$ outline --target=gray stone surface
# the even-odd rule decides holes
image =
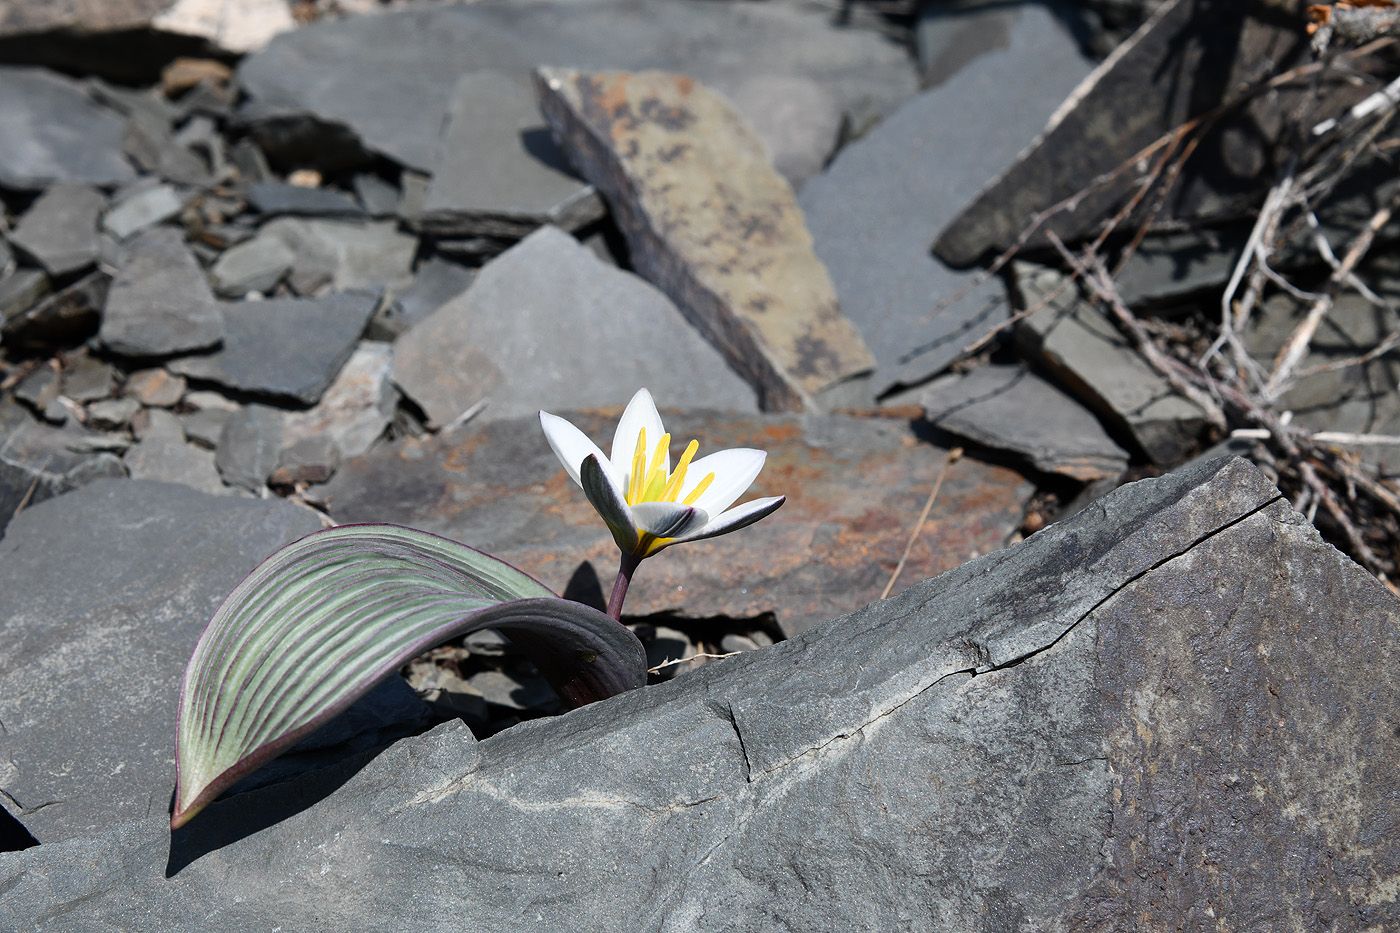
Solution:
[[[768,148],[774,168],[797,190],[811,177],[819,173],[835,150],[841,135],[845,115],[836,95],[816,81],[802,76],[736,72],[712,76],[712,88],[725,96],[752,127]]]
[[[87,836],[121,822],[166,813],[173,770],[172,734],[180,679],[196,639],[224,594],[272,550],[320,527],[314,515],[283,502],[207,497],[180,486],[108,479],[25,511],[9,527],[0,543],[0,627],[8,649],[0,663],[0,790],[0,801],[43,843]]]
[[[203,271],[185,243],[181,231],[170,228],[157,228],[142,235],[124,247],[121,267],[107,295],[99,338],[108,350],[119,355],[139,358],[165,356],[213,347],[223,339],[223,319]]]
[[[869,109],[884,113],[915,90],[915,76],[901,48],[871,33],[833,28],[825,11],[774,4],[716,4],[699,0],[670,0],[661,16],[656,9],[626,0],[588,0],[565,3],[438,5],[397,9],[383,15],[320,23],[280,37],[239,65],[238,82],[251,97],[242,114],[269,149],[306,144],[305,126],[291,132],[287,118],[312,113],[324,121],[349,127],[367,148],[419,171],[428,172],[435,162],[440,131],[457,78],[468,71],[495,70],[523,78],[537,65],[557,64],[583,68],[662,68],[691,75],[703,81],[740,72],[806,76],[832,91],[843,110]],[[315,151],[321,159],[346,151],[343,146]]]
[[[278,465],[283,444],[282,413],[279,409],[259,404],[249,404],[232,413],[224,425],[215,452],[215,464],[225,483],[257,494],[265,487],[268,476]]]
[[[283,419],[284,443],[292,444],[305,439],[324,438],[333,442],[340,453],[347,457],[363,455],[384,434],[393,418],[398,397],[391,380],[393,352],[390,344],[374,341],[361,341],[316,405],[308,410],[285,412]]]
[[[296,255],[287,281],[296,292],[304,296],[318,295],[326,288],[336,291],[364,288],[403,287],[411,281],[412,262],[418,246],[417,238],[399,230],[394,221],[370,222],[309,218],[282,217],[271,221],[260,229],[258,238],[270,238],[281,242]]]
[[[234,492],[224,484],[215,464],[215,456],[212,451],[188,442],[179,416],[162,409],[151,409],[145,413],[146,424],[139,432],[139,442],[126,452],[122,462],[132,478],[183,485],[210,495],[228,495]]]
[[[122,155],[121,142],[124,122],[119,115],[96,104],[77,82],[39,68],[0,66],[0,187],[22,190],[40,190],[59,180],[106,186],[125,183],[136,177],[133,168]]]
[[[478,744],[455,722],[332,772],[218,802],[172,838],[162,811],[86,838],[51,843],[4,857],[0,921],[31,926],[71,919],[154,930],[245,930],[275,923],[313,932],[346,928],[456,930],[468,916],[483,929],[712,930],[760,929],[865,930],[1188,929],[1238,918],[1284,929],[1384,929],[1400,921],[1387,881],[1397,872],[1400,807],[1389,790],[1397,756],[1391,723],[1400,688],[1386,673],[1395,662],[1395,597],[1318,537],[1252,468],[1235,459],[1132,485],[1075,518],[791,641],[552,719],[525,723]]]
[[[602,263],[592,252],[558,229],[545,226],[483,268],[470,287],[399,338],[395,343],[394,380],[424,411],[431,427],[442,427],[482,400],[488,402],[480,418],[497,419],[538,411],[625,404],[639,386],[648,386],[659,404],[741,411],[755,411],[754,393],[687,322],[664,295],[635,276]]]
[[[1128,454],[1112,440],[1096,417],[1071,397],[1043,379],[1018,366],[984,366],[946,384],[937,383],[924,390],[921,397],[927,418],[941,429],[995,449],[1008,450],[1028,459],[1037,469],[1087,481],[1120,474],[1127,466]]]
[[[71,426],[60,429],[39,423],[26,410],[9,398],[0,398],[0,532],[18,511],[80,486],[101,476],[116,477],[125,475],[120,461],[110,455],[73,449],[79,441],[92,435]]]
[[[1206,424],[1199,407],[1175,393],[1165,378],[1149,365],[1107,317],[1056,269],[1019,264],[1014,268],[1021,309],[1044,302],[1044,306],[1016,324],[1016,337],[1026,357],[1053,375],[1059,383],[1096,412],[1122,436],[1129,437],[1152,462],[1165,465],[1180,462],[1196,444]]]
[[[7,344],[35,347],[47,347],[84,340],[95,333],[99,324],[100,313],[106,301],[112,279],[107,273],[99,269],[82,277],[52,294],[47,294],[52,281],[39,272],[40,280],[19,284],[21,293],[33,294],[36,290],[42,297],[23,310],[18,310],[18,299],[7,311],[7,316],[0,333]],[[11,280],[18,279],[35,270],[19,270]]]
[[[118,198],[103,217],[102,228],[120,241],[157,225],[176,216],[184,206],[185,198],[172,185],[160,184],[140,187]]]
[[[463,292],[475,277],[475,269],[435,256],[417,266],[412,284],[400,292],[377,313],[371,324],[368,335],[371,339],[392,341],[406,330],[417,324],[438,308]]]
[[[831,273],[843,309],[859,329],[878,362],[873,387],[876,393],[921,382],[947,367],[964,349],[1006,318],[1008,306],[1004,286],[994,279],[974,287],[975,273],[950,269],[927,251],[932,240],[975,191],[1034,138],[1058,105],[1091,69],[1074,40],[1050,12],[1039,5],[1019,4],[1005,11],[1010,23],[1005,46],[977,57],[940,85],[904,105],[863,138],[842,150],[824,173],[805,184],[800,199],[817,253]]]
[[[41,265],[53,276],[62,276],[75,272],[93,263],[101,252],[97,229],[99,216],[107,203],[104,194],[89,185],[70,183],[58,183],[47,189],[21,218],[11,237],[12,242]]]
[[[542,68],[535,72],[541,110],[575,166],[606,196],[618,228],[626,238],[632,267],[662,290],[752,386],[764,411],[827,410],[844,388],[848,393],[871,373],[875,362],[854,325],[843,315],[829,275],[818,258],[790,186],[774,171],[766,148],[726,99],[685,75],[663,72],[584,72],[563,68]]]
[[[352,291],[319,299],[273,299],[222,304],[225,337],[222,347],[212,354],[179,358],[168,365],[173,372],[195,379],[204,380],[264,398],[304,405],[315,405],[349,357],[378,301],[376,296]]]
[[[256,212],[269,215],[287,214],[309,216],[360,216],[365,212],[356,201],[344,193],[326,188],[313,188],[276,181],[260,181],[248,186],[243,193],[249,207]]]
[[[537,106],[527,78],[483,70],[461,76],[454,89],[430,184],[414,226],[428,234],[447,237],[480,235],[520,237],[547,223],[572,232],[601,218],[606,211],[599,195],[571,169],[567,157],[553,140]]]
[[[250,239],[232,246],[220,254],[210,268],[209,275],[214,292],[223,297],[242,297],[251,291],[267,294],[291,271],[298,256],[288,244],[276,236],[255,236]]]

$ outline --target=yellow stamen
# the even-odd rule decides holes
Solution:
[[[686,448],[660,497],[661,501],[675,502],[678,494],[683,485],[687,468],[698,448],[698,441],[692,440]]]
[[[630,505],[637,504],[645,477],[646,463],[645,459],[646,443],[646,435],[645,428],[641,428],[637,440],[632,461],[632,469],[625,501]]]
[[[701,495],[715,479],[715,475],[712,471],[704,477],[696,486],[684,499],[682,504],[687,505],[692,505]]]
[[[668,451],[671,434],[665,433],[657,444],[647,474],[646,479],[641,491],[641,501],[657,501],[667,479],[667,473],[664,463]]]

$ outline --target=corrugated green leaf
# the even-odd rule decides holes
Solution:
[[[284,751],[344,709],[411,658],[452,637],[481,628],[495,628],[526,652],[565,700],[576,707],[644,684],[645,652],[632,632],[599,611],[555,596],[549,589],[509,564],[457,542],[398,525],[343,525],[307,536],[274,554],[235,588],[214,615],[195,648],[182,684],[177,731],[178,785],[172,827],[178,827],[243,776]]]

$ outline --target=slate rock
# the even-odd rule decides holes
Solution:
[[[63,394],[76,401],[86,402],[104,398],[111,394],[116,371],[112,365],[85,354],[65,359],[63,370]]]
[[[124,196],[119,196],[104,216],[102,224],[104,231],[121,240],[174,218],[183,208],[185,200],[173,186],[162,184],[141,186]]]
[[[485,70],[464,75],[456,83],[429,187],[420,211],[413,220],[415,227],[428,235],[451,237],[483,235],[519,238],[547,223],[571,232],[601,218],[605,210],[600,196],[570,168],[568,159],[553,140],[537,108],[528,81]]]
[[[1137,249],[1114,278],[1114,284],[1119,294],[1130,307],[1181,307],[1224,288],[1237,264],[1249,234],[1248,228],[1226,226],[1221,228],[1151,234],[1144,237]],[[1279,256],[1272,259],[1277,269]]]
[[[100,249],[97,230],[98,219],[107,202],[103,194],[91,186],[72,183],[58,183],[47,189],[21,218],[11,237],[13,244],[31,257],[52,276],[63,276],[76,272],[92,264],[99,257]]]
[[[22,506],[26,508],[71,490],[100,477],[119,477],[125,475],[120,461],[110,455],[73,449],[79,441],[92,435],[72,425],[60,429],[39,423],[12,399],[0,397],[0,532]]]
[[[411,285],[401,291],[376,314],[368,332],[369,339],[391,341],[420,322],[439,307],[461,294],[470,285],[476,274],[474,269],[434,255],[417,267]]]
[[[142,408],[140,402],[132,398],[122,398],[120,399],[106,399],[95,402],[87,407],[88,424],[95,428],[111,431],[123,429],[129,425],[132,419]]]
[[[899,560],[947,451],[918,441],[905,421],[828,416],[689,414],[664,414],[676,453],[693,437],[701,443],[699,456],[720,448],[751,447],[767,451],[765,467],[744,499],[783,494],[789,499],[777,512],[740,533],[674,547],[644,564],[628,593],[627,614],[638,618],[669,611],[681,617],[754,619],[769,613],[789,636],[879,597]],[[332,518],[339,522],[391,521],[450,537],[508,560],[560,592],[583,566],[607,587],[616,575],[617,549],[604,525],[549,450],[533,414],[487,423],[435,438],[405,438],[344,462],[333,480],[313,493],[330,501]],[[1019,522],[1033,487],[1009,469],[965,457],[950,469],[928,523],[912,549],[895,591],[1001,545]],[[608,450],[620,405],[607,417],[560,412]]]
[[[12,334],[10,320],[21,317],[41,298],[50,291],[52,283],[49,277],[41,270],[29,268],[17,268],[0,279],[0,318],[4,321],[5,334]]]
[[[225,425],[237,409],[237,405],[232,409],[201,409],[179,415],[180,422],[186,441],[198,447],[212,451],[216,449]]]
[[[315,515],[282,502],[204,496],[181,486],[108,479],[20,513],[0,542],[4,641],[10,648],[0,662],[0,718],[7,728],[0,738],[0,785],[6,806],[43,843],[88,836],[125,820],[166,813],[173,770],[173,725],[180,680],[194,644],[221,598],[272,550],[320,527]]]
[[[384,435],[392,420],[398,397],[391,381],[393,350],[387,343],[363,340],[355,349],[316,405],[308,410],[286,412],[283,417],[283,441],[290,445],[303,441],[323,438],[332,442],[339,453],[345,456],[360,456]]]
[[[835,95],[816,81],[802,76],[786,75],[733,73],[712,78],[712,88],[727,98],[736,110],[751,126],[767,147],[773,166],[796,191],[811,177],[818,175],[836,148],[841,135],[845,115]]]
[[[908,102],[859,140],[841,150],[826,171],[805,184],[800,200],[817,254],[829,270],[844,312],[857,326],[879,363],[871,387],[878,396],[902,385],[916,385],[939,373],[1009,314],[1005,288],[995,279],[977,285],[973,273],[955,271],[927,252],[933,236],[1001,164],[1009,163],[1034,137],[1065,97],[1091,69],[1072,37],[1050,11],[1039,5],[1024,4],[1004,9],[1010,24],[1005,46],[975,58],[939,86]]]
[[[222,252],[209,269],[209,275],[214,292],[222,297],[242,297],[250,292],[269,293],[291,271],[297,261],[297,254],[282,239],[271,236],[255,236]]]
[[[37,192],[60,180],[102,186],[123,184],[135,178],[135,171],[122,155],[121,140],[124,122],[118,115],[96,104],[77,82],[39,68],[0,66],[0,188]]]
[[[318,22],[281,36],[240,63],[236,78],[248,97],[239,117],[266,147],[302,152],[307,158],[348,160],[346,137],[417,172],[429,172],[436,162],[440,132],[457,79],[468,71],[495,70],[523,79],[536,65],[554,63],[583,68],[666,68],[707,81],[738,72],[808,77],[833,93],[843,111],[869,109],[882,114],[915,91],[915,76],[901,48],[874,34],[832,27],[827,12],[773,4],[716,4],[699,0],[669,0],[663,14],[628,0],[588,0],[564,3],[406,6],[377,15]]]
[[[1120,474],[1127,466],[1128,454],[1113,441],[1093,414],[1052,384],[1016,366],[989,365],[980,368],[948,384],[934,384],[924,391],[922,398],[927,418],[941,429],[992,448],[1011,451],[1029,460],[1037,469],[1087,481]]]
[[[8,317],[0,331],[0,336],[8,344],[34,348],[74,343],[86,339],[98,330],[101,310],[105,304],[112,279],[105,271],[97,270],[73,282],[54,293],[46,295],[33,305]],[[44,276],[41,293],[47,293],[50,281]],[[19,270],[15,278],[30,270]]]
[[[210,495],[230,495],[233,491],[225,485],[216,466],[214,453],[210,450],[188,443],[180,419],[173,413],[160,409],[150,409],[145,412],[146,425],[139,433],[139,442],[125,453],[122,462],[132,479],[180,484]]]
[[[125,395],[135,399],[147,406],[167,408],[175,406],[184,397],[187,386],[186,380],[162,368],[136,370],[127,377],[123,390]]]
[[[1247,214],[1279,169],[1274,159],[1282,150],[1286,121],[1277,117],[1305,104],[1340,113],[1367,93],[1343,80],[1322,82],[1318,87],[1282,87],[1241,102],[1241,91],[1262,76],[1286,69],[1308,53],[1306,38],[1294,23],[1254,4],[1201,4],[1172,0],[1159,6],[1149,20],[1076,88],[1033,144],[995,178],[941,231],[933,249],[947,262],[962,267],[1005,249],[1020,236],[1032,216],[1082,192],[1073,211],[1061,211],[1041,224],[1030,244],[1044,246],[1046,232],[1054,232],[1068,243],[1094,234],[1138,189],[1154,159],[1142,159],[1138,168],[1120,173],[1111,184],[1095,186],[1095,179],[1128,163],[1150,144],[1195,118],[1225,106],[1224,116],[1200,139],[1167,201],[1163,217],[1184,221],[1222,220]],[[1134,214],[1121,229],[1135,229],[1141,215]]]
[[[212,187],[213,180],[209,164],[176,139],[170,120],[164,115],[152,113],[150,109],[138,109],[128,116],[123,138],[123,151],[144,172],[150,173],[175,184],[199,187]]]
[[[761,141],[724,100],[689,78],[665,73],[592,73],[546,67],[536,72],[542,110],[555,134],[583,175],[604,194],[629,245],[632,263],[639,273],[665,291],[756,391],[765,411],[820,408],[824,394],[869,372],[875,363],[854,326],[842,314],[826,270],[812,251],[812,242],[790,187],[773,169]]]
[[[208,355],[184,357],[172,361],[168,367],[177,374],[210,382],[270,400],[289,401],[303,406],[316,404],[349,357],[377,304],[377,296],[356,292],[315,299],[278,299],[223,303],[224,337],[222,348]]]
[[[1075,284],[1055,269],[1018,264],[1015,270],[1021,309],[1044,303],[1043,307],[1021,320],[1015,329],[1023,354],[1044,369],[1123,436],[1129,437],[1149,459],[1158,464],[1178,463],[1192,450],[1206,426],[1200,407],[1180,396],[1140,355],[1103,312],[1081,294]]]
[[[1234,459],[1131,485],[1075,518],[791,641],[473,744],[455,721],[339,769],[217,802],[172,838],[162,811],[85,839],[49,843],[6,856],[0,920],[35,925],[74,914],[119,927],[138,915],[145,929],[233,931],[280,923],[311,931],[357,928],[455,929],[464,915],[492,930],[587,926],[596,930],[768,928],[776,917],[796,929],[936,929],[985,933],[1030,929],[1186,929],[1244,916],[1291,928],[1388,928],[1400,920],[1386,880],[1396,872],[1399,810],[1387,778],[1398,764],[1391,723],[1400,688],[1387,674],[1395,662],[1395,597],[1319,537],[1251,467]]]
[[[265,486],[269,475],[278,465],[283,444],[281,411],[265,405],[249,404],[232,413],[225,423],[215,450],[215,464],[225,483],[258,494]]]
[[[126,357],[157,357],[203,349],[219,344],[223,337],[223,319],[203,271],[185,243],[181,232],[171,228],[156,228],[136,238],[123,249],[122,264],[107,296],[98,338],[109,351]]]
[[[487,402],[483,418],[502,418],[546,410],[625,404],[641,384],[649,387],[660,404],[697,404],[717,409],[754,411],[753,393],[659,291],[636,277],[602,263],[592,252],[559,229],[545,226],[483,268],[470,287],[395,341],[393,380],[423,410],[429,427],[441,428],[481,401]]]
[[[314,484],[326,482],[335,472],[341,460],[341,453],[334,440],[323,434],[298,440],[283,449],[280,454],[276,467],[267,478],[268,485],[277,486],[293,486],[299,484]]]
[[[418,238],[400,231],[393,221],[373,222],[284,217],[270,221],[261,228],[256,239],[269,238],[279,241],[295,255],[288,281],[298,294],[310,296],[329,288],[335,291],[404,286],[411,280],[412,262],[418,247]]]
[[[357,216],[365,213],[359,204],[344,193],[325,188],[315,188],[274,181],[260,181],[249,185],[244,191],[244,196],[253,211],[266,215],[339,216]]]

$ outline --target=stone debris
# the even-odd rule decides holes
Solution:
[[[34,192],[61,181],[104,186],[124,184],[136,178],[133,167],[122,157],[121,140],[124,123],[118,114],[94,102],[77,82],[44,69],[29,67],[0,66],[0,188]]]
[[[546,68],[536,73],[541,107],[553,131],[580,170],[610,201],[638,272],[667,293],[755,390],[764,410],[816,409],[844,384],[868,374],[874,362],[855,327],[842,315],[828,274],[812,250],[812,242],[790,187],[771,167],[767,151],[751,129],[723,99],[688,77],[665,73],[586,72]]]
[[[11,243],[30,256],[52,276],[59,277],[80,271],[96,261],[102,251],[98,236],[98,220],[106,205],[106,199],[100,191],[88,185],[61,182],[48,188],[21,219],[11,237]]]
[[[163,226],[143,234],[124,247],[120,270],[112,284],[103,310],[99,338],[106,349],[121,356],[139,358],[159,357],[214,347],[224,339],[224,317],[210,289],[202,269],[184,241],[181,231]]]

